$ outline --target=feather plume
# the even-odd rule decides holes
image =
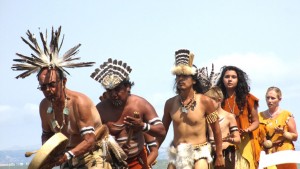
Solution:
[[[49,45],[47,45],[47,29],[45,37],[42,32],[39,33],[43,47],[40,47],[34,34],[33,34],[28,30],[26,34],[28,36],[28,40],[22,37],[21,38],[34,52],[36,54],[31,54],[31,57],[21,54],[17,53],[15,54],[21,58],[12,60],[18,63],[12,65],[12,70],[21,71],[26,71],[15,78],[25,78],[33,73],[37,72],[46,67],[51,68],[56,68],[68,74],[70,73],[64,69],[67,68],[88,67],[92,66],[95,62],[84,62],[74,63],[73,61],[81,59],[74,56],[79,52],[78,48],[82,45],[79,44],[70,49],[60,58],[59,53],[63,43],[64,37],[63,35],[61,42],[59,43],[61,32],[61,26],[55,31],[52,26],[51,39]]]
[[[105,62],[98,67],[100,68],[95,69],[95,71],[89,76],[92,78],[102,84],[105,89],[112,89],[116,87],[118,85],[124,80],[128,78],[129,74],[130,73],[132,69],[125,63],[120,60],[112,60],[110,57],[107,62]]]
[[[220,73],[215,73],[214,70],[214,64],[212,64],[212,68],[210,74],[208,74],[208,69],[207,67],[199,68],[197,71],[197,77],[200,81],[201,84],[204,89],[204,92],[208,91],[211,87],[215,85],[217,79]]]
[[[193,65],[194,55],[195,54],[191,53],[189,55],[189,62],[188,64],[191,68]]]

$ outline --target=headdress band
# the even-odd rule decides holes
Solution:
[[[196,73],[196,69],[193,65],[194,54],[189,51],[190,50],[184,49],[180,49],[175,52],[175,65],[172,70],[172,73],[175,75],[182,75],[180,74],[189,75],[195,75]]]

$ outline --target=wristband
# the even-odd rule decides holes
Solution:
[[[69,160],[75,157],[75,156],[71,151],[67,151],[66,153],[65,151],[65,155],[66,155],[68,160]]]
[[[145,132],[149,131],[150,129],[150,124],[146,123],[144,123],[143,130]]]

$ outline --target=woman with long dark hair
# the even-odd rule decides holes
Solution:
[[[258,103],[258,99],[250,93],[250,87],[248,84],[248,75],[243,71],[239,68],[234,66],[223,66],[220,77],[217,82],[217,86],[220,87],[225,98],[222,103],[222,108],[227,111],[235,115],[241,138],[241,143],[237,145],[236,155],[237,159],[235,168],[240,169],[253,169],[257,168],[259,155],[259,144],[256,138],[257,130],[259,123],[257,111]]]

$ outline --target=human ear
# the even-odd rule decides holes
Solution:
[[[65,77],[62,81],[63,87],[65,87],[67,80]]]

